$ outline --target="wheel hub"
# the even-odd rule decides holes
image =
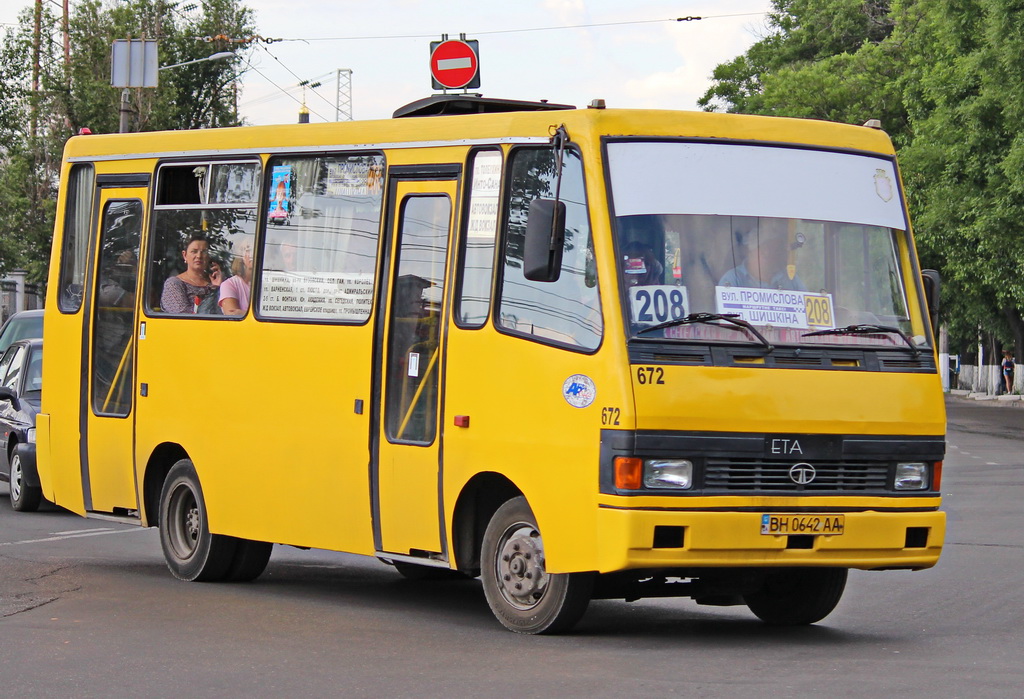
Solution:
[[[180,484],[171,495],[167,523],[169,540],[177,556],[183,560],[190,558],[196,552],[202,531],[202,517],[196,497],[190,488],[184,484]]]
[[[538,531],[530,524],[518,523],[506,531],[496,564],[497,579],[502,594],[509,603],[521,609],[528,609],[539,603],[547,586],[548,578],[544,565],[544,555],[542,541]]]
[[[22,481],[23,478],[21,465],[19,456],[15,456],[12,460],[11,465],[10,482],[9,486],[14,499],[18,499],[21,497]]]
[[[185,528],[187,538],[194,544],[199,539],[200,525],[200,518],[198,508],[192,507],[194,508],[189,509],[186,515]]]

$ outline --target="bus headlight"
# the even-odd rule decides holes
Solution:
[[[896,468],[894,486],[895,490],[923,490],[927,489],[929,484],[928,473],[928,464],[920,462],[913,462],[911,463],[897,463]]]
[[[653,459],[644,461],[644,476],[643,480],[645,488],[660,489],[691,489],[693,481],[693,464],[690,460],[682,459],[671,460]]]

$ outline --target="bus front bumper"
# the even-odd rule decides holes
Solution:
[[[633,569],[724,567],[838,567],[868,570],[930,568],[938,562],[945,534],[945,513],[940,511],[889,512],[873,511],[839,512],[831,510],[821,516],[828,517],[842,516],[842,534],[762,533],[763,517],[771,511],[687,511],[627,508],[602,505],[599,511],[600,543],[600,573]],[[791,510],[783,513],[815,517],[815,513],[795,513]]]

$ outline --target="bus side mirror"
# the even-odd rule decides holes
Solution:
[[[927,307],[931,321],[933,334],[937,337],[938,333],[940,298],[940,288],[941,284],[940,273],[936,270],[926,269],[922,271],[922,279]]]
[[[531,202],[527,221],[524,245],[523,262],[524,277],[530,281],[553,282],[558,280],[561,268],[565,231],[566,206],[563,202],[552,199],[536,199]]]

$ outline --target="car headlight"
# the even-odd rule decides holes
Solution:
[[[644,472],[643,483],[646,488],[659,489],[691,489],[693,482],[693,464],[690,460],[682,459],[669,460],[665,459],[653,459],[644,461]]]
[[[36,428],[28,428],[27,435],[27,442],[34,444],[36,441]]]
[[[896,468],[894,487],[897,490],[926,490],[929,484],[928,471],[929,473],[928,464],[920,462],[912,462],[910,463],[897,463]]]

